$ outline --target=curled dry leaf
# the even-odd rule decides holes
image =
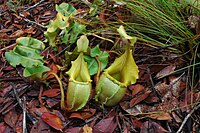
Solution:
[[[139,84],[135,85],[130,86],[130,89],[131,87],[133,97],[131,101],[130,102],[130,107],[132,107],[142,101],[148,97],[151,92],[152,91],[148,90],[143,86]]]
[[[83,116],[83,119],[87,119],[91,117],[96,113],[96,109],[95,109],[89,108],[91,109],[86,109],[82,112],[81,113],[82,118]]]
[[[48,133],[49,129],[50,131],[50,126],[47,124],[41,119],[39,119],[32,127],[30,133]]]
[[[156,78],[158,78],[158,79],[163,77],[169,74],[170,73],[174,72],[174,69],[177,67],[173,65],[169,65],[171,66],[168,66],[163,69],[158,73],[157,72]]]
[[[62,120],[56,115],[49,112],[44,112],[41,117],[42,119],[42,120],[55,129],[58,130],[62,131],[62,130],[64,127]]]
[[[91,109],[93,108],[89,109],[85,109],[84,111],[78,112],[73,112],[70,116],[69,118],[76,118],[80,119],[85,120],[91,117],[96,113],[96,109]]]
[[[19,117],[16,112],[15,110],[12,110],[10,111],[5,115],[4,120],[6,123],[6,125],[7,123],[10,127],[15,128],[16,124],[18,120],[18,116]]]
[[[113,117],[109,117],[111,118],[104,119],[97,123],[93,128],[93,133],[112,133],[115,129],[117,126],[117,122],[115,118]]]
[[[83,120],[83,118],[80,113],[76,112],[75,112],[71,113],[71,114],[69,118],[74,118]]]
[[[129,101],[123,101],[125,102],[121,102],[120,105],[121,106],[123,110],[132,115],[135,116],[136,116],[140,114],[144,112],[142,112],[143,110],[143,106],[145,105],[141,104],[138,104],[132,107],[130,107],[130,105]]]
[[[81,130],[82,132],[82,127],[72,127],[74,128],[69,128],[64,131],[64,133],[82,133]]]
[[[144,122],[144,123],[142,127],[140,133],[166,133],[169,131],[166,130],[161,126],[157,123],[155,122],[148,121]]]
[[[147,116],[150,118],[158,120],[166,120],[171,121],[172,119],[169,113],[163,112],[159,112],[157,113],[153,113]]]
[[[4,133],[7,127],[4,123],[5,122],[1,122],[0,125],[0,132],[3,133]]]

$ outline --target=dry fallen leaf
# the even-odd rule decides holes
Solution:
[[[60,89],[58,88],[52,88],[54,89],[45,90],[42,95],[43,96],[51,97],[55,97],[59,95],[60,93]]]
[[[0,132],[3,133],[4,133],[7,127],[4,123],[5,122],[1,122],[0,125]]]
[[[153,113],[148,115],[147,117],[158,120],[166,120],[171,121],[172,119],[169,113],[163,112],[159,112],[157,113]]]
[[[9,111],[6,115],[5,114],[4,120],[6,123],[6,125],[7,123],[10,127],[15,128],[17,121],[19,116],[18,116],[16,111],[14,110]]]
[[[150,121],[146,121],[145,123],[144,121],[143,127],[142,125],[140,133],[166,133],[169,131],[165,130],[162,126],[161,127],[158,123]]]
[[[133,97],[131,101],[130,102],[130,107],[132,107],[142,101],[148,97],[151,92],[151,91],[146,89],[146,88],[139,84],[130,86],[131,88]]]
[[[50,131],[50,126],[47,124],[41,119],[39,119],[32,127],[30,133],[48,133],[49,129]]]
[[[113,117],[109,117],[111,118],[103,119],[99,122],[93,127],[93,133],[110,133],[114,132],[114,131],[117,126],[117,122],[115,118]]]
[[[170,73],[174,72],[174,69],[177,67],[173,65],[169,65],[171,66],[168,66],[163,69],[158,73],[157,72],[156,78],[158,78],[158,79],[163,77],[169,74]]]
[[[63,131],[62,130],[64,127],[62,120],[56,115],[49,112],[44,112],[41,117],[43,121],[44,121],[52,127],[57,130]]]
[[[83,127],[83,133],[92,133],[92,128],[86,125]]]

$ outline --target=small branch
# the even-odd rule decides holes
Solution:
[[[23,20],[29,23],[34,24],[35,24],[41,27],[41,28],[45,28],[46,30],[47,26],[44,26],[36,22],[32,21],[28,19],[23,18],[25,19]]]
[[[40,1],[34,5],[29,7],[24,10],[25,11],[27,11],[33,8],[34,8],[46,0],[42,0]]]
[[[23,133],[27,133],[26,122],[26,98],[27,97],[23,96],[23,103],[22,107],[23,111]]]
[[[190,112],[185,118],[180,127],[176,133],[180,133],[182,130],[187,121],[191,116],[194,112],[195,111],[200,108],[200,103],[198,106],[194,107],[194,109],[190,111]]]
[[[13,47],[17,44],[15,43],[13,44],[8,46],[1,49],[0,48],[0,52],[4,51]]]

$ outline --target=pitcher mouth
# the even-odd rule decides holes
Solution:
[[[127,87],[127,85],[126,84],[119,81],[114,78],[109,74],[106,72],[102,73],[106,75],[105,76],[116,84],[120,86],[121,87]]]
[[[69,79],[69,82],[73,82],[77,84],[86,85],[90,84],[92,81],[92,80],[84,82],[82,81],[83,82],[72,79]]]

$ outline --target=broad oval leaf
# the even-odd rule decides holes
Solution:
[[[56,5],[56,11],[61,13],[65,16],[75,15],[77,12],[75,8],[71,5],[66,3],[63,3],[59,5]]]
[[[46,46],[42,43],[44,42],[41,42],[41,41],[34,38],[28,37],[19,37],[21,38],[17,38],[16,43],[20,45],[32,48],[39,50],[43,50],[45,47]]]
[[[91,57],[99,56],[101,53],[101,49],[100,51],[99,45],[96,45],[95,47],[91,49],[90,54]]]
[[[39,60],[33,58],[29,58],[21,55],[17,53],[14,51],[9,51],[11,52],[6,52],[5,55],[7,61],[14,67],[16,67],[16,65],[20,65],[20,63],[23,67],[27,67],[36,66],[43,65],[43,62]]]
[[[72,27],[72,32],[68,33],[69,35],[70,33],[70,43],[75,43],[79,34],[84,33],[86,30],[86,26],[79,23],[75,21],[74,22],[74,23]]]
[[[24,70],[23,75],[26,77],[30,77],[36,80],[38,79],[42,79],[43,72],[44,73],[49,71],[51,70],[47,67],[43,65],[39,65],[41,66],[26,67]]]
[[[44,44],[38,40],[33,38],[25,37],[21,37],[16,40],[17,44],[14,48],[14,49],[10,51],[5,53],[6,60],[13,66],[16,67],[17,65],[21,65],[24,67],[25,67],[23,74],[25,77],[29,76],[34,79],[41,79],[43,73],[48,71],[50,70],[48,67],[44,66],[43,58],[40,54],[40,50],[44,49]]]
[[[92,75],[93,75],[97,73],[98,69],[98,67],[99,67],[96,59],[90,56],[86,55],[84,55],[84,60],[87,62],[89,71],[91,76]],[[99,61],[101,64],[101,71],[105,69],[108,63],[108,58],[109,54],[108,53],[104,51],[105,52],[101,52],[98,56],[99,57],[97,57]]]

